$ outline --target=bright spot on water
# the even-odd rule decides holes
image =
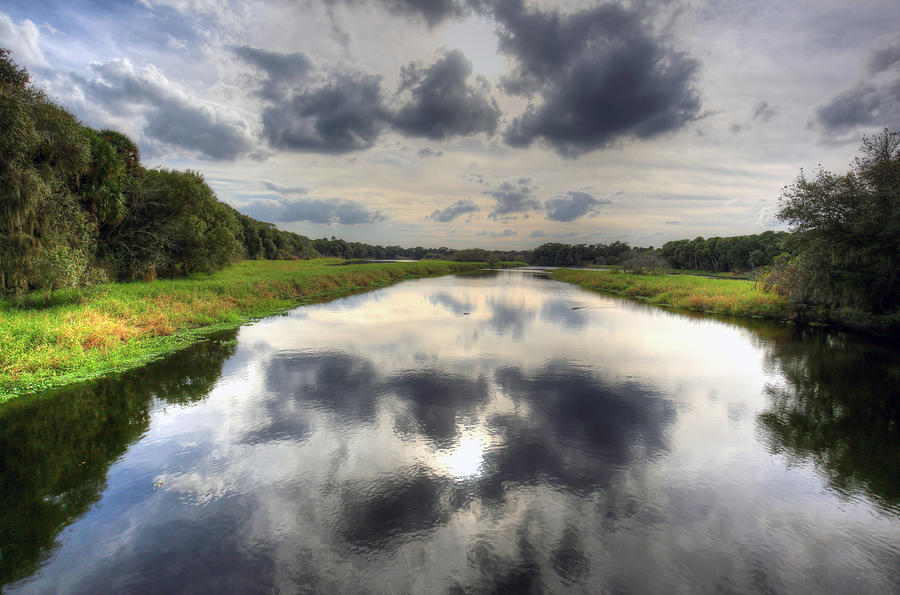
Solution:
[[[450,451],[442,454],[441,459],[442,466],[454,477],[462,478],[475,475],[480,472],[483,462],[485,442],[475,436],[463,436],[460,440],[458,445]]]

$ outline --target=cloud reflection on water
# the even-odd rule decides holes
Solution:
[[[142,436],[109,471],[102,501],[66,532],[63,545],[25,590],[43,590],[64,579],[73,591],[219,589],[403,592],[520,590],[659,591],[681,584],[708,591],[720,588],[785,590],[799,585],[790,577],[811,576],[815,586],[846,585],[864,568],[873,583],[888,587],[895,578],[873,570],[889,568],[896,551],[845,539],[843,526],[888,544],[897,527],[878,523],[864,504],[834,506],[814,471],[788,470],[759,445],[758,411],[765,411],[767,388],[784,375],[766,357],[782,357],[769,341],[791,342],[716,321],[678,316],[514,273],[494,278],[428,279],[303,309],[288,316],[267,319],[241,330],[237,347],[216,383],[206,379],[204,398],[180,409],[155,408]],[[821,566],[804,542],[830,556],[849,549],[859,567]],[[827,522],[813,523],[809,510]]]

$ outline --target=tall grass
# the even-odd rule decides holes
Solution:
[[[188,345],[208,333],[304,304],[316,302],[387,285],[405,279],[477,269],[485,264],[436,261],[336,265],[342,263],[341,259],[317,259],[308,261],[244,261],[212,275],[196,274],[183,279],[104,285],[87,294],[60,291],[49,304],[41,294],[27,295],[24,299],[0,301],[0,400],[133,367]]]
[[[559,269],[551,274],[552,278],[568,282],[593,290],[621,295],[660,305],[711,313],[785,320],[790,318],[791,310],[788,301],[781,296],[763,292],[751,281],[743,280],[710,278],[686,275],[641,275],[629,274],[619,271],[594,271]]]

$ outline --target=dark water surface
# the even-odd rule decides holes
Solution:
[[[0,581],[9,592],[348,592],[542,591],[555,592],[900,592],[900,364],[897,349],[846,336],[760,323],[735,323],[675,313],[598,295],[534,275],[508,272],[488,275],[419,280],[269,318],[132,373],[49,395],[20,399],[0,409],[1,496]]]

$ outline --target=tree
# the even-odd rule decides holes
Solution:
[[[192,171],[182,172],[162,169],[148,171],[144,177],[141,191],[143,202],[138,219],[146,225],[151,235],[150,239],[161,252],[156,260],[169,274],[184,274],[197,271],[212,272],[225,266],[235,257],[239,249],[237,238],[239,226],[230,208],[218,201],[214,193],[200,174]]]
[[[801,288],[780,286],[779,291],[785,294],[804,295],[810,302],[832,309],[846,308],[877,314],[895,312],[900,304],[900,177],[900,132],[884,130],[879,135],[864,137],[860,153],[848,173],[839,176],[820,167],[812,178],[802,172],[795,182],[783,190],[779,203],[778,218],[791,225],[797,257],[784,264],[798,269],[801,273],[789,277],[807,286]]]
[[[40,256],[41,248],[53,249],[47,240],[51,238],[63,245],[67,243],[66,233],[46,227],[54,219],[46,214],[55,210],[57,202],[67,200],[72,182],[87,169],[90,156],[89,144],[83,128],[71,114],[53,103],[41,91],[30,85],[28,73],[17,66],[6,49],[0,49],[0,160],[0,291],[26,290],[38,280],[28,275],[38,270],[33,265]]]

